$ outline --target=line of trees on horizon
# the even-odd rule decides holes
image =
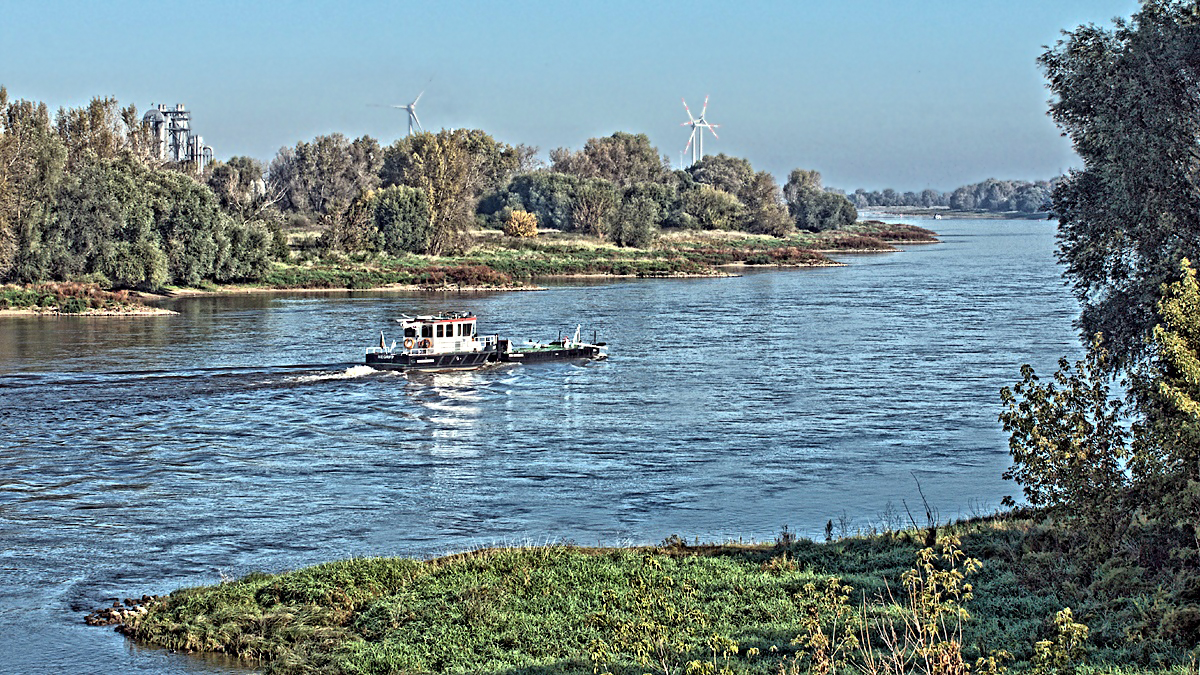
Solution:
[[[912,191],[900,192],[890,188],[882,190],[870,191],[861,188],[846,196],[857,208],[888,207],[946,208],[963,211],[980,211],[1002,213],[1045,213],[1051,211],[1051,196],[1059,179],[1043,181],[1001,180],[990,178],[981,182],[962,186],[952,191],[946,192],[928,189],[918,192]]]

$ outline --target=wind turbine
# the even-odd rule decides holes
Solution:
[[[406,110],[408,114],[408,135],[412,135],[414,126],[420,131],[424,131],[415,110],[417,104],[424,92],[423,90],[409,105],[397,105],[383,106],[376,104],[372,104],[373,107],[390,107],[396,109]]]
[[[688,143],[684,150],[686,152],[690,147],[692,151],[692,165],[698,163],[703,157],[703,145],[704,129],[706,128],[713,134],[714,138],[719,138],[714,129],[720,125],[708,123],[705,117],[709,97],[706,95],[701,114],[697,119],[693,117],[685,100],[681,99],[689,118],[687,122],[681,123],[681,126],[691,126],[691,132]]]

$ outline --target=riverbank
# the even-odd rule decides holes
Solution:
[[[437,257],[417,255],[301,255],[286,262],[273,262],[262,278],[251,282],[207,285],[199,288],[170,287],[150,293],[105,292],[95,284],[75,284],[72,291],[45,291],[49,288],[67,288],[71,283],[12,287],[6,296],[0,296],[0,310],[10,309],[25,313],[61,313],[134,315],[171,313],[142,303],[174,297],[288,291],[372,290],[422,292],[476,292],[538,290],[537,279],[574,278],[690,278],[731,276],[728,267],[817,267],[842,265],[829,254],[891,252],[899,245],[938,242],[934,232],[917,226],[868,221],[841,229],[816,233],[798,232],[784,238],[731,231],[674,231],[665,233],[649,248],[622,248],[597,238],[553,231],[542,232],[538,238],[516,239],[495,231],[477,231],[474,244],[467,252]]]
[[[898,244],[937,243],[935,232],[915,226],[868,221],[838,230],[817,233],[799,232],[784,238],[729,231],[665,231],[652,248],[622,248],[597,238],[546,230],[536,238],[516,239],[495,231],[476,231],[472,248],[461,254],[436,257],[413,255],[400,256],[328,255],[301,262],[277,263],[255,288],[304,290],[327,288],[349,289],[408,288],[419,290],[509,290],[526,288],[538,279],[583,277],[646,278],[714,277],[730,275],[719,268],[730,266],[820,267],[841,265],[827,256],[834,253],[895,251]]]
[[[177,314],[173,310],[146,305],[141,295],[127,291],[105,291],[97,283],[47,282],[22,286],[14,285],[0,285],[0,316],[64,315],[96,317],[135,316],[156,316]]]
[[[818,653],[822,639],[846,666],[868,673],[891,673],[877,663],[894,655],[915,665],[917,648],[936,648],[946,658],[968,664],[1007,652],[1002,664],[1021,672],[1036,664],[1035,642],[1047,639],[1063,658],[1081,659],[1085,645],[1060,644],[1054,621],[1059,611],[1071,606],[1073,621],[1088,625],[1087,659],[1094,670],[1122,667],[1122,672],[1185,672],[1198,654],[1189,634],[1164,635],[1163,625],[1149,625],[1143,605],[1172,571],[1140,569],[1121,554],[1089,586],[1073,532],[1017,514],[929,529],[901,529],[842,537],[818,544],[783,530],[773,544],[694,544],[673,536],[657,547],[589,548],[570,546],[486,549],[424,561],[392,558],[352,559],[276,575],[254,574],[237,581],[178,591],[122,613],[119,630],[140,643],[191,652],[217,652],[249,659],[269,672],[468,672],[611,673],[682,672],[691,662],[711,663],[737,673],[824,672]],[[908,631],[926,620],[941,625],[937,633],[919,638]],[[1118,570],[1133,581],[1116,587],[1107,580]],[[1159,594],[1156,613],[1169,612],[1172,599]],[[888,635],[903,641],[888,647]]]

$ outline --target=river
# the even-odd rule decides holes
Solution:
[[[703,540],[772,540],[783,526],[818,539],[831,520],[837,534],[924,515],[918,485],[941,519],[985,513],[1018,488],[999,477],[1008,463],[1006,439],[997,421],[999,387],[1016,382],[1022,362],[1049,374],[1060,356],[1080,353],[1071,323],[1077,311],[1054,260],[1053,222],[944,220],[920,223],[937,229],[943,242],[886,254],[840,256],[844,268],[750,270],[738,278],[633,280],[554,286],[542,292],[463,294],[368,293],[249,295],[177,300],[178,317],[3,317],[0,325],[0,672],[230,672],[234,664],[133,646],[110,629],[83,626],[84,613],[117,599],[353,556],[431,556],[485,545],[560,542],[592,544],[656,543],[672,534]],[[480,333],[548,340],[580,323],[611,345],[609,361],[500,367],[469,373],[399,375],[360,367],[363,351],[400,315],[465,309],[480,315]]]

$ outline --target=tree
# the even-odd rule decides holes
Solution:
[[[573,230],[601,238],[606,236],[608,228],[608,218],[611,211],[618,203],[615,185],[603,179],[582,180],[575,191],[571,209],[571,224]]]
[[[600,178],[582,179],[574,175],[550,171],[539,171],[516,176],[504,189],[490,195],[480,203],[479,213],[491,218],[494,223],[503,225],[512,211],[526,211],[535,215],[542,228],[551,228],[563,231],[577,231],[602,238],[607,236],[610,217],[622,198],[617,186],[611,182]]]
[[[66,280],[96,273],[115,285],[159,287],[168,280],[167,259],[159,243],[151,197],[145,186],[140,165],[128,157],[117,160],[97,160],[94,155],[76,166],[75,172],[69,175],[56,199],[54,219],[47,225],[44,241],[48,257],[50,277]]]
[[[437,256],[450,249],[465,246],[479,199],[484,190],[499,184],[507,173],[515,170],[517,157],[512,149],[496,142],[483,132],[458,129],[414,134],[398,141],[386,151],[382,173],[385,186],[404,185],[422,190],[426,193],[432,228],[426,253]]]
[[[278,203],[282,210],[313,219],[329,214],[334,203],[347,204],[364,191],[378,186],[382,157],[378,142],[367,135],[351,141],[341,134],[337,133],[317,137],[310,143],[301,141],[293,148],[282,148],[269,167],[266,193],[279,194]]]
[[[45,278],[48,272],[48,261],[43,244],[44,230],[52,217],[55,198],[65,175],[67,150],[53,128],[46,105],[23,100],[9,101],[6,89],[0,86],[0,280],[36,281]]]
[[[706,184],[735,196],[745,208],[741,212],[741,220],[732,228],[778,236],[786,235],[793,227],[788,216],[781,191],[773,176],[767,171],[755,172],[749,160],[728,156],[722,153],[715,156],[706,156],[687,170],[696,183]]]
[[[266,169],[262,162],[252,158],[243,156],[235,156],[224,162],[215,162],[209,170],[205,182],[218,199],[223,210],[240,221],[248,221],[260,216],[267,209],[279,202],[283,196],[282,191],[276,186],[276,192],[268,193],[265,177]]]
[[[380,246],[386,253],[397,254],[406,252],[423,253],[429,249],[433,231],[430,208],[426,191],[406,186],[390,186],[374,193],[372,203],[373,223],[380,236]]]
[[[145,150],[148,135],[142,128],[135,106],[131,105],[124,109],[119,108],[117,100],[111,97],[95,97],[85,108],[60,108],[56,115],[55,124],[58,133],[67,149],[67,169],[72,170],[80,163],[90,159],[115,159],[125,150]]]
[[[1028,364],[1022,366],[1022,381],[1011,388],[1001,389],[1001,399],[1005,407],[999,418],[1010,435],[1009,446],[1014,464],[1003,476],[1020,484],[1029,502],[1036,506],[1045,506],[1067,515],[1078,515],[1087,525],[1102,525],[1110,535],[1120,514],[1119,501],[1127,484],[1122,464],[1129,454],[1123,402],[1110,397],[1109,380],[1106,373],[1108,354],[1097,335],[1085,359],[1071,366],[1065,358],[1061,360],[1052,382],[1043,384]]]
[[[744,228],[751,232],[781,237],[790,234],[794,229],[794,222],[790,217],[783,199],[782,192],[773,175],[765,171],[759,171],[744,185],[740,200],[746,205],[748,217]]]
[[[788,210],[797,227],[811,231],[819,231],[841,227],[852,224],[857,220],[857,211],[852,203],[843,195],[829,192],[823,189],[819,172],[799,169],[795,169],[791,173],[783,191],[788,206]]]
[[[582,178],[602,178],[623,187],[644,182],[663,182],[671,173],[669,160],[658,152],[645,134],[631,134],[623,132],[617,132],[608,137],[589,139],[581,151],[573,153],[563,147],[551,151],[552,171],[566,173]]]
[[[1059,258],[1066,266],[1066,276],[1082,306],[1079,325],[1084,335],[1102,331],[1115,356],[1112,366],[1119,369],[1147,358],[1147,339],[1155,323],[1154,302],[1157,289],[1174,275],[1182,258],[1200,256],[1200,119],[1195,84],[1200,77],[1200,20],[1193,4],[1166,0],[1146,0],[1130,21],[1118,21],[1112,30],[1088,24],[1069,32],[1039,58],[1054,96],[1049,114],[1071,140],[1085,168],[1071,171],[1054,190],[1053,209],[1059,220]]]
[[[1149,365],[1135,379],[1134,395],[1145,418],[1139,429],[1141,436],[1130,464],[1141,491],[1141,501],[1172,523],[1188,524],[1194,528],[1200,521],[1200,285],[1191,262],[1186,258],[1181,261],[1178,280],[1163,285],[1155,313],[1158,323],[1152,328]]]
[[[653,242],[658,233],[659,209],[654,201],[645,197],[637,196],[622,202],[615,212],[613,223],[612,240],[620,246],[646,248]]]
[[[714,156],[710,155],[706,156],[686,170],[697,183],[706,184],[740,198],[749,182],[753,180],[754,172],[750,162],[746,159],[728,156],[722,153]]]
[[[551,171],[537,171],[515,176],[506,187],[484,198],[479,205],[479,213],[499,219],[496,225],[502,225],[511,210],[523,210],[535,214],[541,227],[566,231],[573,227],[572,215],[576,195],[582,182],[577,176]]]
[[[724,230],[735,229],[743,222],[745,207],[734,195],[705,184],[698,184],[680,195],[681,210],[688,216],[688,221],[699,229],[712,230]]]

